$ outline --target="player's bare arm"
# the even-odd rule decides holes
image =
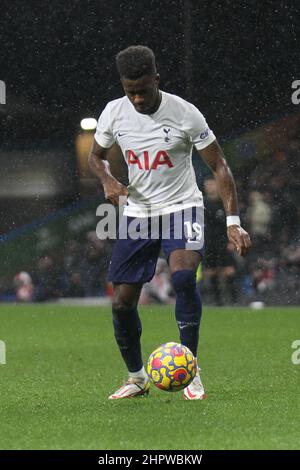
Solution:
[[[212,170],[217,183],[220,195],[222,199],[226,216],[235,216],[239,214],[236,188],[233,176],[224,156],[223,152],[217,141],[215,141],[199,152],[201,156],[206,163]],[[241,256],[245,256],[251,245],[251,241],[248,233],[239,225],[230,225],[227,229],[228,238],[234,245],[237,251]]]
[[[110,171],[110,166],[107,157],[108,149],[102,147],[94,140],[93,145],[90,153],[88,162],[90,168],[94,174],[98,177],[100,181],[103,186],[106,199],[110,200],[114,205],[118,205],[120,195],[121,196],[128,196],[128,189],[114,178]]]

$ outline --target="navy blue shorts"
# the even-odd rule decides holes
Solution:
[[[180,249],[192,250],[198,252],[203,256],[204,238],[204,212],[202,207],[194,207],[157,217],[148,217],[138,218],[123,216],[119,229],[118,237],[113,250],[111,262],[109,267],[108,280],[115,283],[142,283],[149,282],[154,276],[158,257],[161,249],[167,259],[172,251]]]

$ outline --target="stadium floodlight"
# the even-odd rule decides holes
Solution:
[[[96,128],[97,124],[97,120],[94,118],[86,118],[82,119],[80,124],[82,129],[85,130],[94,130]]]

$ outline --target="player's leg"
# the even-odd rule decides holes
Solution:
[[[236,304],[237,298],[238,293],[236,283],[236,270],[234,266],[224,266],[220,268],[220,282],[223,286],[223,287],[230,296],[230,299],[226,299],[228,302],[228,300],[233,303],[231,304]]]
[[[202,306],[199,291],[196,285],[196,272],[201,260],[201,254],[195,251],[180,249],[171,252],[169,258],[169,265],[171,273],[172,282],[176,298],[175,313],[176,319],[179,329],[181,343],[187,346],[193,353],[196,358],[199,338],[199,331],[202,312]]]
[[[196,358],[198,346],[200,322],[202,313],[202,305],[199,291],[196,285],[196,272],[202,257],[202,251],[204,243],[203,214],[203,208],[193,208],[192,210],[182,211],[182,218],[178,214],[171,217],[170,224],[170,238],[162,240],[162,245],[169,264],[172,278],[172,282],[176,297],[175,314],[179,330],[180,339],[181,343],[187,346],[193,353]],[[191,385],[184,390],[184,399],[201,399],[205,398],[204,391],[198,370],[197,374]],[[179,237],[178,225],[180,229],[180,223],[182,227],[182,235]]]
[[[221,289],[222,283],[222,279],[220,275],[220,271],[221,271],[219,267],[218,267],[214,269],[214,274],[212,274],[211,279],[212,291],[214,296],[214,300],[217,306],[222,306],[223,304],[222,294]]]
[[[171,214],[169,219],[164,220],[166,227],[169,223],[169,230],[163,230],[162,247],[164,252],[168,260],[172,278],[172,282],[176,297],[175,315],[179,329],[181,342],[189,348],[196,358],[198,343],[200,322],[202,310],[200,295],[196,285],[196,272],[202,257],[204,241],[204,212],[202,207],[193,207]]]
[[[142,369],[143,365],[140,340],[142,329],[141,321],[138,314],[137,307],[142,286],[142,284],[114,284],[113,289],[112,309],[113,317],[114,334],[120,351],[129,373],[134,373]]]
[[[142,327],[137,308],[138,302],[142,287],[142,284],[114,284],[112,305],[114,333],[121,354],[128,370],[128,380],[108,398],[113,399],[130,398],[143,395],[148,394],[149,388],[148,378],[143,365],[140,340],[142,331]]]
[[[225,276],[223,276],[223,267],[227,266],[229,258],[227,251],[226,243],[222,240],[210,240],[206,247],[205,252],[205,274],[206,280],[209,280],[210,285],[214,303],[219,306],[223,305],[224,301],[224,286]]]
[[[108,279],[113,283],[114,288],[112,305],[114,330],[116,340],[124,361],[128,370],[129,377],[126,383],[109,398],[114,399],[131,397],[145,394],[149,389],[148,378],[143,366],[140,340],[142,329],[137,307],[142,286],[145,282],[149,282],[155,274],[156,263],[160,247],[160,241],[147,238],[144,239],[131,237],[128,229],[128,237],[118,239],[115,245],[109,269]],[[127,219],[129,230],[132,218]],[[148,224],[148,220],[146,219],[141,223]]]
[[[188,347],[197,359],[197,353],[199,337],[199,331],[202,312],[202,305],[199,291],[196,285],[196,272],[201,260],[201,255],[199,252],[182,249],[171,252],[169,258],[169,262],[172,278],[173,287],[175,292],[176,298],[175,314],[177,323],[179,328],[180,339],[181,343]],[[184,400],[201,400],[206,398],[203,385],[200,376],[200,367],[195,377],[190,385],[184,389]]]

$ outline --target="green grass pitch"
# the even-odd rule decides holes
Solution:
[[[1,305],[0,310],[0,340],[6,342],[7,365],[0,365],[0,449],[143,449],[300,449],[300,366],[292,363],[292,342],[300,337],[300,308],[269,308],[259,311],[242,308],[204,308],[201,330],[199,355],[203,381],[209,397],[204,401],[183,401],[182,392],[168,393],[151,387],[149,397],[109,402],[106,397],[126,378],[126,372],[114,342],[109,308],[39,305],[25,306]],[[148,306],[140,308],[143,325],[143,351],[145,360],[153,349],[163,342],[178,340],[177,329],[173,315],[173,307]]]

